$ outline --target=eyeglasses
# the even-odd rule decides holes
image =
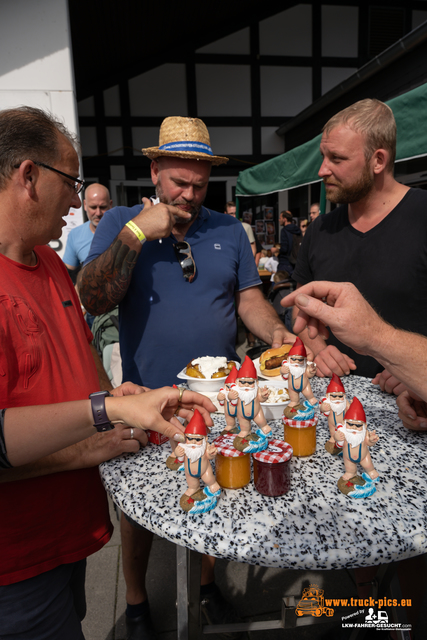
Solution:
[[[50,166],[38,161],[33,161],[35,165],[40,166],[47,169],[52,171],[71,180],[74,184],[70,186],[75,190],[76,194],[80,194],[85,186],[85,181],[74,177],[69,175]]]
[[[183,272],[184,279],[191,283],[194,279],[196,274],[196,267],[194,259],[192,255],[190,246],[186,241],[182,241],[173,245],[174,250]]]

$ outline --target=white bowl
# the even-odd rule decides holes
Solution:
[[[282,418],[283,411],[289,402],[289,398],[283,402],[273,403],[265,402],[261,403],[264,415],[267,421],[272,420],[278,420]],[[260,380],[258,384],[260,388],[267,386],[267,387],[287,389],[287,385],[284,381],[280,382],[273,380]]]
[[[177,376],[178,378],[187,382],[189,389],[195,391],[203,393],[218,392],[223,387],[225,380],[227,376],[218,378],[211,379],[199,378],[195,378],[186,374],[186,366]]]

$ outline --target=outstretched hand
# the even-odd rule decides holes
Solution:
[[[390,373],[386,369],[380,373],[376,375],[374,379],[372,380],[372,384],[379,385],[382,391],[398,396],[409,388],[397,378]]]
[[[130,426],[144,430],[149,429],[159,432],[176,441],[183,441],[184,430],[179,421],[174,419],[175,415],[190,421],[193,414],[193,409],[198,408],[208,427],[213,424],[210,414],[216,410],[215,405],[206,397],[192,391],[184,390],[180,401],[180,389],[170,387],[164,387],[159,389],[147,391],[141,394],[129,395],[118,398],[105,398],[107,413],[112,421],[121,421]]]
[[[396,400],[399,410],[398,415],[405,427],[411,430],[420,431],[427,431],[427,403],[424,401],[412,391],[406,390],[398,396]]]
[[[340,377],[350,374],[350,370],[355,370],[356,366],[354,360],[347,355],[342,353],[333,345],[328,345],[318,353],[314,360],[316,367],[316,375],[319,377],[332,377],[333,372]]]
[[[327,326],[331,329],[337,339],[354,349],[358,353],[366,355],[369,344],[376,332],[381,330],[383,322],[353,284],[349,283],[338,283],[322,281],[314,281],[299,288],[294,292],[282,299],[281,304],[285,307],[296,306],[299,310],[294,325],[294,331],[298,334],[307,327],[309,337],[313,339],[319,336],[325,339],[329,336]],[[325,363],[332,372],[333,370],[329,363]]]

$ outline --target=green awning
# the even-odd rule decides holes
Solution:
[[[318,173],[321,163],[319,148],[321,133],[313,139],[300,146],[272,159],[239,173],[236,188],[236,196],[244,196],[263,195],[313,183],[319,181]],[[427,82],[419,87],[410,91],[387,102],[392,109],[396,120],[397,128],[397,148],[396,161],[402,161],[427,155]]]

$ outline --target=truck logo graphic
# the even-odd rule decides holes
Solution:
[[[302,597],[298,603],[295,611],[296,615],[300,617],[304,615],[311,615],[314,617],[319,617],[323,615],[330,617],[334,615],[334,609],[325,607],[324,600],[324,590],[319,588],[317,585],[313,584],[303,590]]]

